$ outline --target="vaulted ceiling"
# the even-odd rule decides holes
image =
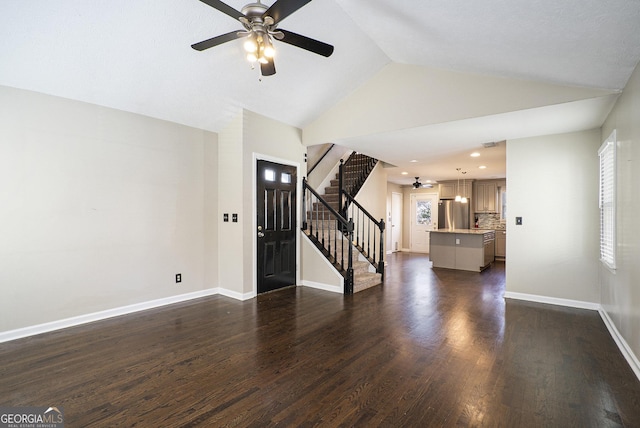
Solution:
[[[277,41],[276,75],[262,78],[244,58],[241,41],[235,41],[201,52],[190,49],[190,44],[241,28],[238,22],[197,0],[69,0],[61,1],[21,0],[0,3],[0,84],[102,105],[218,132],[243,108],[303,129],[305,145],[333,142],[370,154],[398,167],[388,169],[391,181],[410,183],[415,175],[437,179],[450,178],[447,172],[486,142],[599,127],[640,59],[640,3],[636,0],[492,0],[481,2],[396,0],[314,0],[283,21],[280,27],[335,45],[334,54],[328,59]],[[230,6],[241,10],[245,0],[226,0]],[[485,177],[505,175],[494,168]],[[408,179],[400,176],[401,169],[410,173]],[[364,112],[370,113],[369,120],[359,116]]]

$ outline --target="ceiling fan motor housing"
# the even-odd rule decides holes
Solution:
[[[267,9],[266,6],[260,3],[250,3],[243,7],[241,10],[242,13],[249,18],[261,17]]]

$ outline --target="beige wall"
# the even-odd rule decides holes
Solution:
[[[640,354],[640,231],[639,223],[640,201],[640,69],[637,67],[612,112],[606,121],[599,137],[602,142],[609,136],[612,130],[616,128],[617,138],[617,244],[616,253],[617,269],[614,275],[598,262],[601,285],[601,302],[604,309],[637,358]]]
[[[506,266],[506,292],[517,293],[598,304],[600,300],[599,287],[597,282],[599,237],[598,192],[598,164],[597,151],[600,144],[600,130],[589,131],[507,141],[507,179],[508,199],[507,236],[508,262]],[[515,216],[523,217],[523,225],[515,226]]]
[[[243,284],[247,275],[246,270],[241,268],[243,256],[243,246],[245,231],[242,222],[234,223],[230,220],[223,223],[223,214],[229,214],[229,220],[234,213],[239,214],[240,221],[244,220],[244,212],[245,208],[242,195],[245,184],[248,180],[242,170],[244,128],[243,115],[239,113],[219,135],[219,163],[217,167],[218,181],[220,185],[218,192],[218,203],[219,211],[216,217],[219,233],[219,238],[217,242],[219,259],[218,283],[223,294],[239,299],[243,299]]]
[[[256,254],[256,198],[255,187],[256,179],[255,172],[257,159],[262,159],[295,166],[298,168],[298,179],[305,173],[302,169],[306,149],[301,143],[301,131],[297,128],[289,126],[257,114],[244,110],[220,134],[219,202],[220,212],[218,222],[220,230],[219,250],[220,258],[219,280],[221,293],[239,299],[246,299],[255,296],[257,291]],[[239,213],[239,223],[222,222],[222,213]],[[298,213],[301,192],[298,185]]]
[[[571,87],[521,80],[454,72],[416,65],[389,63],[363,85],[323,114],[304,129],[304,143],[308,146],[350,137],[363,136],[461,120],[482,116],[511,112],[580,100],[587,100],[607,95],[612,92],[595,89]],[[467,102],[471,100],[484,100],[483,103]]]
[[[214,273],[217,269],[216,225],[209,219],[217,209],[217,178],[207,169],[217,162],[217,136],[212,133],[142,116],[22,90],[0,87],[0,251],[0,285],[3,297],[0,301],[0,332],[11,330],[218,287]],[[182,284],[175,284],[176,273],[182,273]]]
[[[371,215],[378,221],[385,218],[387,190],[387,174],[381,162],[378,162],[356,196],[356,200],[364,207],[368,210]]]

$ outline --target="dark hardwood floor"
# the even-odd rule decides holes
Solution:
[[[401,253],[390,256],[385,284],[348,297],[308,288],[288,288],[244,302],[216,296],[28,338],[0,344],[0,406],[63,406],[67,427],[110,426],[169,427],[196,426],[368,426],[612,427],[617,426],[640,427],[640,383],[616,347],[597,312],[503,299],[505,264],[497,263],[482,274],[428,269],[426,256]]]

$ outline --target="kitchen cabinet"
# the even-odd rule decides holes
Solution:
[[[506,259],[506,230],[496,230],[495,245],[495,257],[497,258]]]
[[[483,182],[479,181],[475,183],[475,192],[474,197],[472,200],[475,209],[475,213],[497,213],[497,186],[496,182]]]
[[[439,185],[439,199],[454,199],[458,195],[469,198],[471,197],[471,183],[467,179],[466,183],[460,182],[459,187],[457,181],[445,182],[441,182]]]
[[[456,185],[455,183],[440,183],[439,186],[440,199],[451,199],[455,197],[457,192]]]

